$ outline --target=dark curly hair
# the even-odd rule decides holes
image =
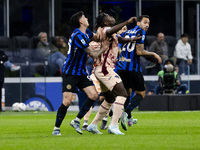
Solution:
[[[147,15],[142,15],[137,18],[137,22],[141,22],[143,18],[149,18],[149,16]]]
[[[98,27],[104,27],[105,26],[104,21],[104,19],[107,14],[102,12],[102,13],[99,14],[96,19],[95,26],[96,30]]]
[[[74,26],[72,27],[79,28],[80,27],[80,23],[79,20],[84,14],[84,12],[82,11],[80,11],[78,12],[71,16],[73,17],[70,18],[70,23]]]

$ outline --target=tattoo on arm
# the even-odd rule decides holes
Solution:
[[[92,48],[90,46],[86,48],[85,51],[87,54],[94,58],[96,58],[100,56],[106,49],[103,47],[102,47],[98,50],[92,50]]]
[[[136,50],[138,55],[145,56],[151,56],[154,54],[151,52],[147,52],[149,51],[144,50],[144,44],[136,44]]]

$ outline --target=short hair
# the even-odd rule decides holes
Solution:
[[[181,38],[185,37],[189,38],[188,34],[185,33],[181,35]]]
[[[80,11],[78,12],[71,16],[73,17],[70,18],[70,23],[74,26],[72,27],[79,28],[80,27],[80,23],[79,20],[84,14],[84,12],[82,11]]]
[[[137,18],[137,22],[141,22],[143,18],[149,18],[149,16],[147,15],[142,15]]]
[[[44,34],[48,35],[47,34],[46,32],[41,32],[38,34],[38,38],[41,39],[41,35]]]
[[[105,26],[104,22],[104,18],[107,14],[103,12],[102,12],[97,16],[96,20],[95,25],[96,30],[98,27],[104,27]]]

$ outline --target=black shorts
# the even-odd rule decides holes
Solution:
[[[117,70],[117,73],[121,78],[125,88],[128,89],[130,88],[134,91],[145,91],[144,81],[143,74],[140,72],[131,71],[125,70]]]
[[[77,87],[81,90],[86,87],[90,86],[94,86],[93,82],[89,79],[88,79],[86,75],[69,75],[63,74],[65,75],[62,75],[63,82],[62,83],[62,92],[71,92],[76,93],[77,89]]]

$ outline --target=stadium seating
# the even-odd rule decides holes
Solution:
[[[177,42],[176,38],[174,36],[166,35],[165,36],[165,40],[168,45],[168,54],[169,58],[173,56],[174,54],[175,46]]]
[[[12,42],[10,38],[4,36],[0,36],[0,49],[4,51],[5,53],[9,58],[9,60],[12,60],[13,56],[13,53]]]
[[[31,59],[32,56],[31,51],[31,43],[30,38],[29,38],[25,36],[14,36],[12,39],[13,48],[14,52],[14,56],[16,60],[17,59],[16,61],[23,62],[28,59]]]

